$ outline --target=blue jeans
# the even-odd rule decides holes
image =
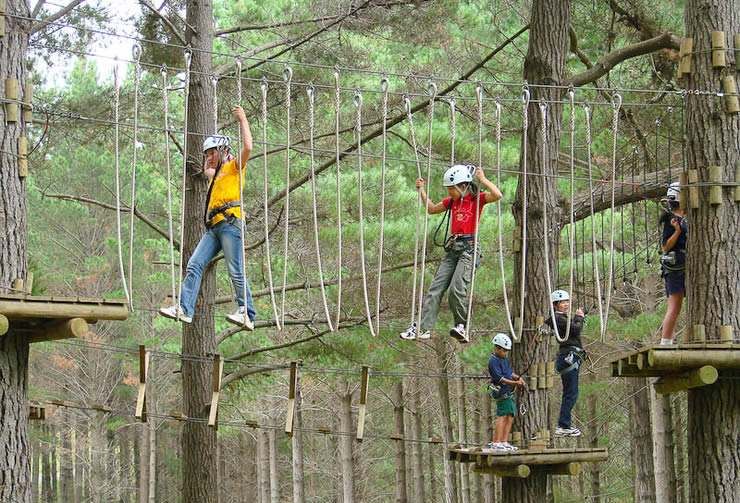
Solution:
[[[206,231],[189,260],[183,282],[180,303],[184,314],[192,318],[204,270],[219,251],[223,250],[224,256],[235,293],[236,302],[240,306],[245,306],[244,291],[244,286],[246,282],[246,303],[247,313],[250,320],[254,320],[256,315],[250,288],[243,272],[243,251],[241,247],[241,232],[239,220],[231,218],[231,221],[223,220]]]
[[[578,396],[578,385],[580,362],[576,356],[574,360],[578,362],[578,366],[568,372],[561,375],[563,390],[558,426],[562,428],[571,428],[571,412],[576,403]],[[558,372],[572,365],[565,360],[567,354],[558,354],[556,361],[556,369]]]

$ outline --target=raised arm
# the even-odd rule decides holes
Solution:
[[[485,197],[485,203],[492,203],[497,201],[501,199],[503,195],[499,188],[489,180],[485,176],[483,171],[479,166],[475,172],[475,177],[482,186],[486,188]]]
[[[416,186],[418,190],[420,198],[425,204],[426,209],[429,214],[436,214],[444,212],[446,209],[443,202],[435,203],[428,197],[424,189],[425,181],[422,177],[416,180]]]
[[[241,158],[240,157],[241,165],[242,170],[251,154],[253,147],[253,141],[249,124],[244,111],[241,106],[237,106],[232,109],[232,114],[239,124],[241,143],[242,143]]]
[[[663,243],[662,248],[663,253],[667,253],[672,250],[681,234],[682,230],[680,223],[680,218],[673,216],[670,223],[674,230],[673,234]]]

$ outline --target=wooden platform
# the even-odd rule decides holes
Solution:
[[[599,462],[608,460],[608,450],[604,448],[584,448],[524,449],[516,451],[500,451],[478,447],[472,448],[452,447],[448,450],[449,460],[465,463],[475,463],[474,472],[489,473],[503,477],[511,477],[524,478],[528,477],[532,470],[543,471],[553,475],[577,475],[580,471],[580,464],[586,462]]]
[[[100,320],[125,320],[128,316],[128,309],[126,301],[122,299],[102,299],[79,297],[40,296],[5,294],[0,294],[0,336],[4,335],[11,328],[15,331],[28,334],[29,343],[78,337],[87,333],[89,323],[94,323]]]
[[[661,393],[669,393],[710,384],[716,381],[719,375],[737,375],[740,371],[740,343],[689,343],[669,346],[652,345],[626,352],[611,362],[612,377],[656,377],[660,378],[656,383],[656,390]]]

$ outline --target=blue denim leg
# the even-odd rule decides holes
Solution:
[[[214,229],[217,231],[224,254],[225,260],[235,293],[236,302],[240,306],[246,306],[249,319],[255,321],[256,315],[251,290],[249,284],[244,275],[244,254],[241,244],[241,230],[239,220],[234,220],[233,223],[223,222],[218,224]],[[246,303],[244,296],[246,288]]]
[[[571,428],[571,412],[577,401],[578,393],[579,368],[576,368],[566,373],[561,375],[563,390],[558,426],[562,428]],[[556,361],[556,370],[560,371],[570,366],[565,360],[565,355],[558,355]]]
[[[195,305],[198,295],[201,281],[203,273],[207,265],[216,255],[221,249],[221,242],[211,228],[203,235],[201,239],[189,260],[187,265],[185,278],[183,279],[180,304],[185,315],[193,317]]]

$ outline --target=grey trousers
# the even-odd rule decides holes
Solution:
[[[449,287],[448,299],[455,325],[460,324],[466,325],[468,310],[468,298],[473,262],[473,241],[456,241],[445,254],[436,272],[422,305],[421,330],[432,330],[435,326],[442,298],[445,292]]]

